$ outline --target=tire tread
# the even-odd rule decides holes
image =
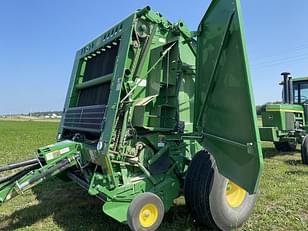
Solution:
[[[308,135],[306,135],[303,140],[301,148],[301,154],[302,162],[304,165],[308,165]]]
[[[209,197],[203,196],[204,195],[209,195],[211,185],[212,181],[211,180],[214,173],[213,166],[213,159],[210,154],[206,151],[201,151],[195,155],[190,165],[185,179],[185,183],[184,187],[186,204],[193,218],[195,218],[200,224],[212,229],[218,229],[211,215]]]

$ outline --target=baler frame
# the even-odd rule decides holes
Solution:
[[[57,138],[58,143],[38,149],[39,160],[43,160],[43,164],[25,178],[21,178],[17,186],[30,178],[35,178],[47,169],[56,170],[51,174],[63,177],[67,176],[87,190],[89,194],[104,200],[103,211],[117,221],[128,224],[132,230],[154,230],[158,228],[164,213],[173,205],[174,199],[181,195],[181,188],[184,188],[188,206],[194,217],[208,227],[225,230],[239,226],[247,220],[253,207],[262,169],[263,162],[248,64],[239,0],[213,0],[200,24],[196,36],[188,30],[183,21],[173,24],[160,14],[147,7],[134,13],[88,44],[77,52]],[[192,195],[190,188],[207,188],[206,192],[199,195]],[[213,195],[225,197],[217,204],[208,203],[207,200],[219,200],[210,198],[211,191]],[[71,160],[68,168],[59,169],[53,165]],[[199,211],[195,205],[200,202],[205,209]],[[247,211],[230,217],[230,211],[237,214],[243,208]],[[224,214],[228,219],[217,218],[215,214]],[[0,191],[0,196],[8,189],[4,186]],[[202,176],[195,170],[195,166],[202,170]],[[14,183],[9,190],[17,188]],[[196,179],[201,184],[195,184]]]

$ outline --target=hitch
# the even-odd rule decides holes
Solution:
[[[79,151],[81,146],[79,143],[74,142],[70,142],[64,141],[56,144],[39,149],[39,157],[34,159],[9,164],[0,166],[0,172],[2,172],[19,168],[25,168],[20,171],[12,175],[0,178],[0,205],[14,197],[35,186],[42,182],[46,179],[56,175],[69,169],[75,166],[79,163],[80,155]],[[65,149],[66,152],[60,151]],[[57,155],[53,154],[57,153]]]
[[[38,159],[32,159],[30,160],[3,165],[0,166],[0,172],[4,172],[15,169],[23,167],[26,167],[21,171],[12,175],[0,177],[0,184],[10,181],[14,179],[15,180],[31,171],[36,169],[40,167]]]

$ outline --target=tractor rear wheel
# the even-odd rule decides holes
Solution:
[[[129,206],[127,216],[127,221],[129,226],[132,231],[153,231],[157,230],[161,223],[163,219],[164,215],[164,205],[161,199],[155,194],[148,192],[146,192],[139,195],[135,198],[133,200]]]
[[[214,159],[212,155],[205,151],[199,151],[193,158],[190,164],[186,175],[184,189],[186,204],[193,217],[198,223],[207,227],[208,228],[218,230],[230,230],[242,226],[247,221],[253,210],[256,199],[256,194],[249,195],[246,191],[236,184],[223,176],[219,173]]]
[[[296,144],[297,146],[296,142],[284,141],[286,142],[274,142],[275,147],[277,151],[282,152],[292,152],[296,150]]]
[[[308,165],[308,135],[306,135],[303,140],[302,142],[301,149],[301,153],[302,163],[306,165]]]

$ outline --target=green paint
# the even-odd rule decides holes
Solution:
[[[197,89],[195,97],[195,105],[200,105],[195,110],[195,130],[203,134],[202,144],[215,156],[220,172],[250,192],[256,192],[263,164],[262,154],[256,122],[256,115],[246,51],[246,46],[245,42],[240,10],[238,1],[213,1],[208,11],[205,15],[198,29],[198,37],[197,74],[196,81]]]
[[[281,103],[271,104],[267,104],[262,114],[262,127],[260,127],[261,140],[267,141],[278,142],[295,142],[301,144],[303,138],[307,133],[307,124],[308,112],[306,102],[306,87],[302,88],[301,87],[304,83],[304,87],[308,82],[308,77],[301,77],[292,79],[293,84],[293,88],[294,104]],[[301,102],[298,101],[300,96]],[[283,86],[283,82],[279,84]]]
[[[7,201],[29,189],[39,184],[49,177],[56,176],[64,170],[63,168],[56,169],[45,176],[38,178],[52,169],[62,161],[67,161],[68,168],[76,166],[80,157],[79,152],[81,149],[81,144],[75,142],[69,141],[64,141],[59,143],[41,148],[39,149],[38,154],[45,163],[43,167],[38,164],[37,163],[37,167],[27,173],[20,176],[15,179],[13,177],[11,180],[4,182],[0,184],[0,204],[1,204]]]
[[[179,196],[189,162],[195,153],[203,149],[208,149],[215,158],[221,173],[251,193],[256,192],[262,168],[262,156],[258,131],[256,127],[255,105],[253,98],[240,10],[238,0],[228,1],[214,0],[200,24],[196,40],[183,21],[173,24],[160,14],[147,7],[134,13],[86,45],[77,52],[58,134],[58,143],[39,149],[39,154],[46,160],[42,168],[46,169],[69,157],[75,157],[68,172],[78,177],[70,177],[87,189],[90,195],[104,198],[103,211],[118,221],[125,223],[128,206],[135,197],[144,192],[153,192],[161,198],[166,212],[170,209],[175,198]],[[21,179],[21,183],[39,174],[42,169],[38,169],[34,174]],[[15,185],[5,186],[2,194],[6,195]],[[69,152],[62,154],[61,150],[69,148]],[[53,159],[46,158],[53,155],[57,156]]]

